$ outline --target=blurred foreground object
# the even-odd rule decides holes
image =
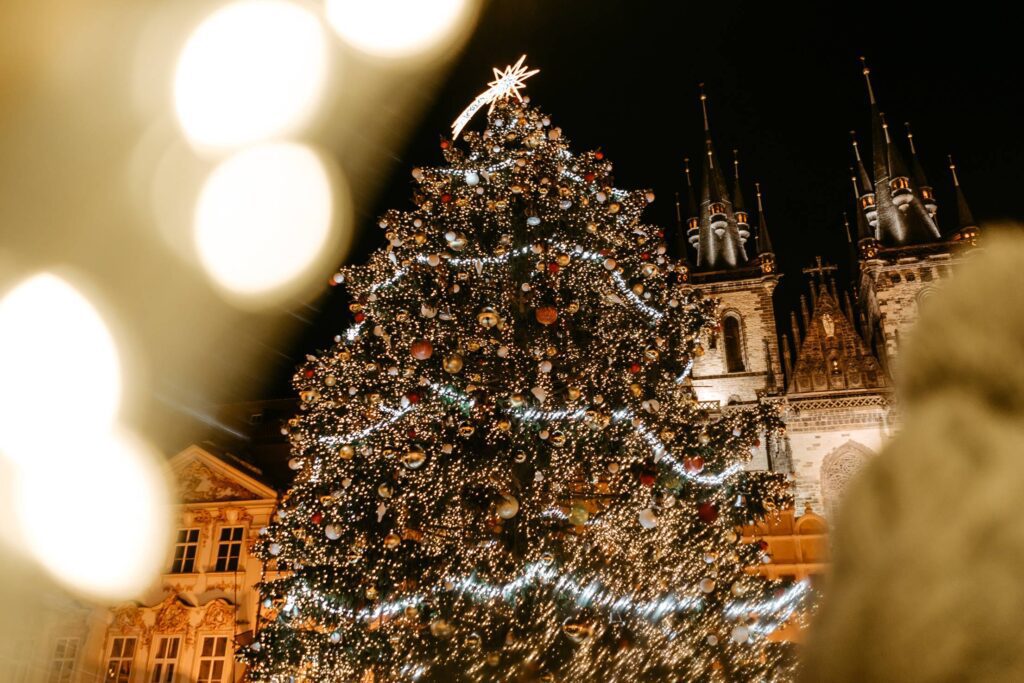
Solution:
[[[834,535],[834,564],[818,621],[811,626],[803,680],[809,682],[897,681],[904,683],[951,681],[1024,681],[1024,585],[1019,576],[1024,557],[1024,527],[1020,523],[1020,501],[1024,499],[1024,366],[1018,361],[1024,348],[1024,301],[1012,298],[1024,289],[1024,242],[1017,236],[996,233],[986,237],[985,248],[968,261],[924,311],[900,359],[901,394],[906,415],[905,427],[878,458],[871,461],[849,488]]]

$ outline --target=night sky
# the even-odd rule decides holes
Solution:
[[[674,193],[683,189],[682,158],[700,158],[703,143],[697,84],[706,83],[714,141],[723,164],[738,147],[748,204],[753,209],[753,180],[762,182],[769,226],[783,279],[775,301],[784,321],[804,286],[801,271],[818,254],[841,267],[841,284],[849,283],[849,265],[841,214],[852,209],[849,130],[857,129],[864,149],[870,144],[869,109],[858,56],[867,56],[880,106],[903,143],[903,121],[910,121],[926,172],[939,197],[939,227],[948,232],[956,220],[945,154],[953,153],[964,189],[979,223],[1024,218],[1018,164],[1024,153],[1021,135],[1019,29],[1007,10],[1001,15],[976,3],[964,4],[953,15],[936,3],[918,8],[906,3],[821,3],[803,12],[786,3],[760,3],[752,7],[733,3],[500,0],[486,8],[480,24],[404,148],[380,151],[392,168],[375,201],[364,202],[359,222],[363,229],[347,261],[358,264],[385,242],[374,218],[388,208],[411,208],[411,167],[443,163],[437,143],[455,117],[491,79],[491,67],[513,63],[522,52],[541,73],[529,81],[526,93],[562,128],[576,151],[601,147],[614,164],[618,188],[653,188],[658,198],[646,214],[646,222],[675,227]],[[293,347],[279,349],[260,398],[291,396],[289,380],[294,365],[307,353],[326,346],[347,323],[347,297],[339,287],[295,312],[309,323],[295,336]]]

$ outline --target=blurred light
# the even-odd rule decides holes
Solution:
[[[322,26],[315,16],[299,6],[283,0],[243,0],[228,5],[215,12],[198,26],[185,45],[178,62],[174,86],[175,103],[178,119],[188,138],[201,146],[233,147],[292,132],[306,123],[315,109],[323,90],[327,68],[327,46]]]
[[[219,164],[208,177],[198,199],[195,216],[195,240],[201,262],[214,281],[231,293],[247,296],[267,294],[292,282],[308,271],[330,240],[333,222],[334,204],[327,170],[317,154],[308,147],[291,143],[272,143],[254,147],[238,153]]]
[[[408,57],[435,47],[444,47],[456,41],[473,20],[477,4],[474,0],[326,0],[327,20],[343,39],[357,49],[376,56],[397,58]]]
[[[121,396],[121,366],[115,342],[99,313],[85,297],[63,279],[44,272],[24,281],[0,300],[0,416],[0,449],[13,459],[23,459],[27,449],[34,449],[36,441],[52,438],[55,431],[82,438],[109,430],[118,412]]]
[[[136,595],[150,584],[166,561],[170,539],[168,485],[155,453],[131,434],[117,431],[69,443],[39,439],[32,457],[19,467],[14,505],[23,547],[59,581],[79,592],[106,599],[122,599]]]

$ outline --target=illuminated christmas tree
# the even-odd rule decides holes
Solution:
[[[791,614],[805,587],[772,585],[744,569],[761,561],[764,549],[740,542],[737,527],[788,501],[783,478],[743,468],[760,436],[781,426],[769,406],[711,416],[700,409],[688,380],[692,361],[715,326],[716,305],[688,285],[687,269],[667,256],[662,231],[639,222],[652,193],[615,189],[610,164],[600,151],[575,155],[551,120],[519,96],[527,72],[521,61],[497,78],[453,126],[456,138],[475,111],[490,104],[485,130],[440,143],[447,165],[413,170],[415,210],[388,212],[380,222],[389,243],[363,266],[345,268],[334,278],[352,293],[355,322],[327,352],[310,357],[295,377],[303,412],[290,423],[295,480],[274,523],[264,530],[257,550],[283,574],[262,584],[263,616],[255,641],[240,653],[255,681],[689,681],[786,680],[783,652],[764,638]]]

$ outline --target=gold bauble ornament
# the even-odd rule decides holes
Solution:
[[[435,637],[441,639],[448,639],[453,635],[454,629],[447,620],[441,618],[437,618],[431,621],[430,628],[431,634]]]
[[[479,649],[482,645],[482,637],[478,632],[474,632],[469,634],[466,638],[465,642],[466,646],[472,649]]]
[[[499,517],[506,520],[515,517],[519,510],[519,502],[515,497],[508,494],[502,494],[501,499],[496,506],[496,512]]]
[[[375,586],[371,586],[366,589],[365,594],[367,599],[374,600],[378,597],[379,593],[378,588],[377,590]]]
[[[385,548],[389,549],[393,549],[399,546],[401,542],[401,539],[399,535],[394,533],[391,533],[386,536],[384,540],[384,544]]]
[[[478,313],[477,318],[479,324],[485,328],[491,328],[497,325],[500,319],[496,311],[491,307],[485,307]]]
[[[563,622],[562,629],[563,633],[573,642],[578,644],[583,642],[593,634],[593,624],[588,620],[571,617]]]
[[[345,444],[340,447],[338,454],[341,459],[346,460],[350,460],[354,457],[355,453],[354,447],[350,444]]]
[[[424,463],[426,459],[426,455],[422,449],[417,446],[413,446],[402,456],[401,460],[403,465],[410,470],[415,470],[421,467]]]
[[[450,373],[455,374],[461,371],[463,367],[463,357],[456,353],[451,355],[450,355],[444,359],[443,366],[446,371]]]

